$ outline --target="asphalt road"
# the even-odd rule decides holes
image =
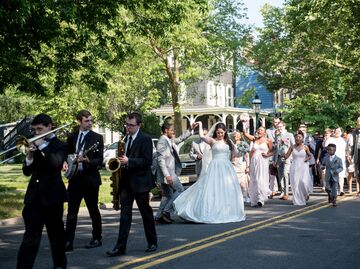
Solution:
[[[246,207],[247,220],[239,223],[221,224],[212,225],[187,223],[179,219],[172,225],[157,225],[159,245],[158,251],[149,255],[144,252],[146,245],[141,218],[138,211],[134,210],[133,224],[128,243],[127,255],[119,257],[109,258],[105,255],[106,251],[112,249],[117,237],[119,213],[109,209],[102,210],[103,222],[103,246],[95,249],[85,249],[84,245],[89,241],[91,234],[91,225],[86,210],[79,216],[78,227],[76,233],[75,250],[68,254],[68,268],[177,268],[181,269],[192,268],[242,268],[246,269],[273,268],[322,268],[326,269],[339,268],[360,268],[360,198],[353,196],[342,197],[336,208],[328,205],[324,193],[315,193],[311,198],[308,205],[304,207],[294,207],[290,201],[283,201],[275,198],[271,200],[262,208],[256,208]],[[24,232],[23,223],[0,226],[0,269],[16,268],[16,255]],[[34,268],[52,268],[52,261],[46,231],[44,231],[41,245]],[[158,207],[159,202],[153,202],[154,210]]]

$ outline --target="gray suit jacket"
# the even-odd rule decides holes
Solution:
[[[167,176],[171,176],[174,178],[180,175],[181,171],[181,163],[176,160],[173,150],[172,145],[170,145],[168,140],[164,134],[159,139],[157,145],[157,164],[156,179],[158,183],[166,183],[164,179]],[[191,135],[191,132],[188,130],[179,137],[171,140],[172,144],[179,144]],[[176,151],[178,147],[174,147]]]
[[[327,156],[324,160],[324,164],[326,168],[325,179],[327,181],[329,181],[332,177],[334,181],[339,182],[339,174],[343,169],[342,161],[339,157],[335,155],[333,161],[330,161],[330,156]]]
[[[294,135],[291,133],[287,131],[283,133],[278,135],[275,135],[275,139],[273,142],[273,147],[274,155],[273,159],[275,163],[278,163],[278,161],[282,161],[281,158],[285,155],[289,148],[295,144]],[[286,164],[290,164],[290,158],[287,158],[285,161]]]
[[[199,140],[201,141],[195,142],[197,141],[193,141],[192,144],[191,151],[190,149],[189,155],[191,159],[195,160],[196,166],[196,173],[199,177],[200,172],[201,174],[202,164],[202,160],[197,159],[197,157],[199,154],[203,155],[206,148],[210,148],[210,147],[206,142]]]

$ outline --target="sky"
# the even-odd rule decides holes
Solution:
[[[269,4],[273,6],[281,7],[284,2],[284,0],[243,0],[243,2],[248,11],[247,13],[249,18],[247,23],[255,25],[257,27],[263,27],[262,16],[260,12],[260,10],[264,4],[268,3]]]

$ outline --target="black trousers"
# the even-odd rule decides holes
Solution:
[[[63,203],[50,206],[44,206],[39,201],[33,204],[25,205],[22,213],[25,226],[25,231],[21,245],[18,253],[17,264],[17,269],[33,268],[36,256],[39,250],[43,227],[46,226],[48,236],[50,243],[54,267],[66,268],[67,262],[65,253],[64,240],[63,206]]]
[[[74,183],[69,183],[68,190],[69,198],[68,207],[68,211],[66,223],[66,240],[72,243],[74,241],[78,214],[81,201],[83,199],[85,200],[86,206],[89,212],[90,217],[92,221],[92,233],[93,239],[102,240],[102,224],[101,215],[98,206],[98,202],[99,186],[91,186],[83,184],[79,184],[81,181]]]
[[[135,200],[137,204],[143,220],[143,224],[146,238],[148,245],[157,244],[157,237],[155,228],[155,224],[153,215],[153,211],[149,203],[149,192],[139,193],[134,193],[129,186],[124,188],[120,189],[120,202],[121,206],[120,221],[119,233],[117,243],[115,247],[121,250],[126,250],[127,241],[131,227],[133,202]]]

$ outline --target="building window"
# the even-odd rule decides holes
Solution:
[[[233,91],[232,87],[227,87],[227,92],[226,103],[228,107],[233,107],[234,105],[233,100],[234,102],[233,97]]]
[[[210,105],[216,105],[216,90],[214,85],[213,82],[209,81],[207,85],[207,104]]]

